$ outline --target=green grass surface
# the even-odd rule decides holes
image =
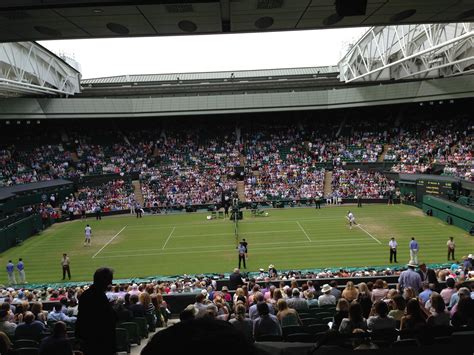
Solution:
[[[4,252],[0,258],[4,266],[9,258],[15,262],[20,257],[24,258],[28,282],[58,282],[62,276],[60,261],[63,251],[70,255],[73,281],[90,280],[95,269],[101,266],[114,267],[116,278],[141,277],[160,275],[190,274],[212,272],[228,272],[238,265],[233,223],[228,220],[206,220],[206,213],[151,216],[137,219],[133,216],[107,217],[99,221],[92,219],[57,224],[37,236],[32,237],[21,245]],[[269,217],[251,217],[247,211],[239,224],[240,238],[246,238],[249,243],[248,271],[256,271],[273,263],[278,270],[288,269],[331,267],[374,266],[388,264],[388,241],[393,234],[399,242],[398,262],[405,263],[409,260],[408,244],[411,237],[415,236],[420,244],[420,260],[430,263],[446,262],[446,242],[449,236],[454,236],[457,245],[456,258],[474,251],[474,239],[457,227],[449,226],[436,218],[424,216],[418,208],[404,206],[366,205],[360,209],[352,206],[324,208],[320,210],[301,208],[268,210]],[[86,222],[93,227],[92,247],[83,247],[83,238]],[[345,216],[349,208],[353,210],[357,221],[362,228],[355,227],[350,231]],[[1,281],[6,282],[6,271]]]

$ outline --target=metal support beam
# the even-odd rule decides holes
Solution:
[[[345,82],[362,81],[379,81],[388,80],[436,78],[455,75],[460,75],[465,72],[470,72],[474,67],[474,27],[472,23],[453,23],[449,24],[411,25],[404,25],[384,27],[373,27],[356,43],[352,47],[339,63],[340,75],[340,80]]]
[[[69,96],[80,92],[80,73],[63,60],[36,43],[32,42],[19,42],[17,43],[4,43],[0,44],[0,96],[7,97],[13,96],[38,95]]]

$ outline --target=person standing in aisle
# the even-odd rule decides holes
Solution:
[[[14,273],[14,269],[15,267],[11,260],[9,260],[6,266],[6,269],[8,277],[8,283],[11,285],[16,284],[16,281]]]
[[[22,284],[26,283],[26,276],[24,268],[24,263],[22,259],[23,258],[19,258],[19,260],[16,266],[18,271],[19,277],[19,283]]]
[[[63,277],[62,280],[65,280],[66,274],[67,273],[69,281],[70,279],[71,281],[70,264],[70,260],[66,253],[65,254],[64,252],[63,257],[61,260],[62,269],[63,273]]]
[[[397,261],[397,250],[398,244],[395,239],[396,238],[392,237],[389,243],[390,253],[390,262],[391,264],[393,260],[395,263],[399,263]]]

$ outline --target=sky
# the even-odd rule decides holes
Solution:
[[[222,71],[232,71],[258,69],[289,68],[336,65],[348,49],[348,45],[357,41],[368,28],[351,28],[349,29],[335,29],[244,34],[229,34],[185,36],[99,39],[43,41],[39,43],[56,54],[64,54],[75,59],[81,64],[82,79],[122,75]]]

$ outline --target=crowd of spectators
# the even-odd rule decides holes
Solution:
[[[378,198],[385,198],[390,194],[395,194],[395,181],[389,179],[383,174],[379,172],[359,170],[345,170],[341,168],[337,168],[333,170],[332,190],[337,196],[345,198],[355,198],[355,197],[367,199]]]
[[[144,187],[151,200],[167,195],[176,188],[167,179],[167,175],[178,175],[193,185],[215,180],[204,175],[224,176],[233,175],[235,166],[245,166],[247,174],[245,184],[247,198],[263,200],[279,195],[290,199],[301,198],[321,191],[321,164],[329,164],[337,168],[343,167],[345,163],[375,163],[384,153],[384,162],[395,162],[392,171],[406,173],[430,173],[438,163],[442,173],[473,180],[473,129],[466,118],[441,121],[423,120],[403,122],[398,126],[391,126],[387,123],[380,127],[366,127],[361,122],[342,125],[339,129],[328,125],[301,124],[292,126],[288,124],[279,124],[237,129],[229,124],[212,131],[177,129],[167,131],[138,129],[128,131],[123,135],[120,130],[111,129],[102,140],[74,131],[63,140],[52,141],[48,144],[34,143],[22,146],[17,142],[0,147],[0,187],[59,178],[75,179],[83,176],[112,173],[119,174],[140,173],[150,181],[143,180],[145,185],[152,181],[163,179],[163,186],[155,193],[156,188]],[[297,190],[302,186],[303,192],[288,191],[287,185],[296,185]],[[196,191],[196,186],[189,186],[190,190]],[[182,197],[175,197],[182,203]]]
[[[118,211],[130,208],[130,206],[133,200],[133,188],[129,179],[116,179],[97,186],[79,188],[75,194],[66,198],[61,207],[63,213],[78,215],[85,211],[85,213],[91,213],[96,212],[97,208],[100,208],[102,212]]]
[[[229,281],[235,285],[235,292],[231,292],[227,286],[217,287],[217,279],[209,277],[189,277],[185,275],[175,281],[162,281],[109,285],[104,294],[113,306],[117,323],[131,321],[135,318],[145,318],[150,328],[166,325],[171,314],[163,295],[195,294],[195,302],[184,309],[180,315],[181,322],[203,318],[225,321],[243,333],[249,341],[258,340],[266,336],[282,337],[288,327],[300,327],[299,331],[308,332],[312,325],[319,324],[319,331],[332,329],[340,334],[352,334],[357,328],[369,333],[384,330],[417,331],[434,329],[441,326],[456,329],[472,329],[474,325],[474,282],[473,259],[467,259],[450,267],[431,270],[421,264],[418,272],[410,264],[407,270],[362,270],[355,272],[340,270],[336,272],[304,273],[296,271],[278,272],[273,268],[267,273],[262,269],[257,277],[247,278],[236,268]],[[82,295],[90,286],[71,286],[71,287],[28,289],[0,288],[0,332],[4,332],[10,338],[20,339],[24,337],[40,341],[54,326],[59,320],[74,330]],[[354,284],[350,277],[373,276],[389,276],[398,276],[398,283],[395,288],[382,279]],[[53,303],[54,307],[48,311],[42,309],[45,302]],[[406,277],[406,272],[417,277]]]
[[[396,172],[409,173],[430,173],[435,164],[439,164],[444,166],[443,170],[446,175],[450,175],[462,178],[468,180],[474,179],[473,164],[474,127],[470,124],[467,118],[451,121],[435,121],[429,120],[423,121],[419,121],[405,129],[400,131],[399,134],[394,136],[389,149],[385,157],[385,161],[393,161],[398,163],[391,169]]]

